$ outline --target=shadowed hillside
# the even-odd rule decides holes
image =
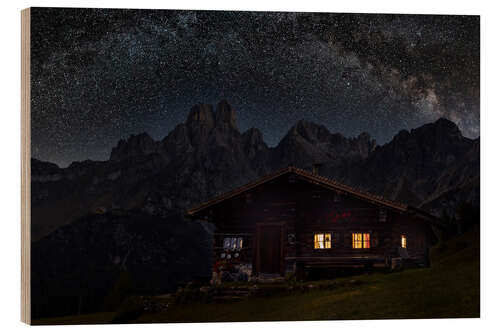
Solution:
[[[464,234],[440,243],[431,250],[432,267],[428,268],[411,269],[387,274],[381,273],[353,276],[331,280],[306,282],[301,285],[293,282],[262,286],[267,296],[256,296],[240,302],[224,304],[195,300],[188,303],[170,304],[168,308],[159,312],[140,308],[134,315],[128,314],[128,319],[123,319],[122,323],[181,322],[203,322],[301,320],[335,320],[429,318],[474,318],[480,315],[480,260],[479,226],[475,225]],[[34,322],[35,324],[110,323],[120,314],[113,312],[80,316],[53,318]],[[153,297],[149,302],[164,302],[164,297]]]
[[[236,125],[237,112],[224,100],[214,108],[210,105],[201,104],[194,106],[185,122],[177,125],[163,140],[155,141],[146,133],[131,136],[114,147],[108,161],[92,161],[74,162],[65,169],[54,164],[32,159],[32,239],[33,315],[39,317],[105,311],[120,302],[111,299],[136,292],[151,294],[175,290],[179,283],[196,277],[210,275],[210,231],[196,222],[188,223],[183,216],[186,209],[219,193],[227,191],[287,165],[309,169],[313,163],[321,163],[318,173],[386,197],[425,208],[436,214],[454,212],[460,203],[467,202],[476,207],[479,203],[479,139],[471,140],[463,137],[456,125],[448,120],[442,119],[410,131],[401,131],[388,143],[378,147],[366,132],[352,139],[330,132],[326,127],[302,120],[294,125],[276,147],[267,147],[258,128],[252,128],[241,134]]]
[[[211,276],[211,261],[210,257],[211,239],[209,231],[202,224],[184,221],[181,216],[174,213],[162,218],[135,211],[127,212],[116,211],[108,213],[87,216],[59,229],[32,245],[32,313],[35,318],[103,311],[115,310],[125,298],[131,295],[154,295],[175,291],[178,283]]]

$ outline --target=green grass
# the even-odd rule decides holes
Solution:
[[[475,229],[467,234],[447,242],[446,246],[434,248],[430,256],[433,260],[431,268],[413,269],[389,274],[379,273],[339,279],[338,288],[331,290],[319,290],[282,296],[256,297],[244,302],[228,304],[177,304],[164,313],[144,314],[134,322],[195,322],[240,321],[297,320],[372,319],[407,318],[434,318],[479,317],[479,301],[480,297],[479,278],[479,230]],[[357,284],[341,283],[353,279],[357,280]]]
[[[467,233],[433,249],[431,253],[432,268],[410,269],[389,274],[377,273],[337,279],[332,289],[332,281],[319,281],[307,283],[319,286],[311,291],[296,292],[292,294],[254,297],[246,301],[226,304],[206,303],[173,304],[167,311],[158,313],[145,313],[133,321],[138,323],[165,322],[197,322],[307,320],[418,318],[438,318],[479,317],[480,282],[479,269],[479,227]],[[85,323],[92,319],[92,315],[75,317],[51,318],[50,323]],[[112,315],[96,314],[94,323],[112,319]]]

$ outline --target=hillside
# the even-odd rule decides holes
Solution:
[[[314,281],[304,283],[306,291],[288,292],[282,285],[266,286],[271,296],[260,296],[236,303],[209,303],[199,302],[172,304],[163,312],[139,312],[124,322],[146,323],[157,322],[210,322],[233,321],[302,320],[346,320],[367,319],[479,317],[480,288],[479,251],[479,226],[431,249],[432,268],[408,269],[400,272],[386,273],[375,273],[341,278],[331,281]],[[35,321],[35,324],[85,322],[108,323],[118,315],[113,312],[80,316],[64,317]],[[277,292],[272,292],[273,287]]]
[[[477,229],[433,249],[432,267],[427,269],[409,269],[405,271],[388,274],[381,273],[338,279],[337,286],[331,290],[315,290],[310,292],[287,295],[254,298],[246,302],[230,304],[199,304],[179,305],[161,314],[144,314],[133,322],[250,321],[283,320],[345,320],[368,319],[423,318],[479,317],[479,231]]]
[[[389,142],[380,146],[365,132],[351,139],[329,131],[326,127],[306,121],[300,121],[292,127],[276,147],[268,147],[258,129],[253,128],[241,133],[237,126],[237,112],[224,100],[215,107],[205,104],[194,105],[185,122],[179,124],[160,141],[155,141],[146,133],[137,134],[118,142],[111,152],[109,160],[72,162],[66,169],[51,163],[32,159],[31,208],[32,215],[33,285],[40,286],[34,294],[33,315],[37,317],[101,311],[112,287],[119,283],[122,271],[157,268],[162,282],[138,278],[141,292],[151,295],[161,290],[170,292],[187,279],[210,274],[210,232],[204,226],[186,222],[183,216],[186,209],[215,195],[232,189],[290,164],[307,169],[314,163],[321,162],[319,174],[391,199],[423,207],[436,214],[444,210],[451,212],[463,201],[479,205],[479,139],[473,140],[464,137],[453,122],[443,118],[410,131],[401,131]],[[182,245],[194,230],[199,241],[192,243],[188,252]],[[49,291],[61,296],[55,307],[45,301]],[[145,249],[141,236],[150,240],[151,249]],[[185,266],[177,264],[178,258],[185,258]],[[166,247],[167,239],[175,246]],[[128,256],[135,259],[123,262]],[[82,272],[91,272],[89,277]]]
[[[118,212],[92,215],[80,219],[70,225],[64,226],[32,245],[32,313],[35,318],[102,311],[116,308],[127,294],[132,293],[151,295],[176,291],[176,284],[211,275],[211,239],[203,224],[185,221],[175,213],[163,218],[135,211],[127,212]],[[185,246],[190,243],[198,246]]]

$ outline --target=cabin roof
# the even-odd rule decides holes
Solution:
[[[310,182],[327,188],[333,190],[341,192],[371,203],[389,208],[400,212],[417,213],[425,218],[435,218],[426,212],[414,207],[409,206],[405,204],[387,199],[381,196],[376,195],[351,187],[329,178],[321,176],[293,166],[289,166],[267,175],[247,184],[217,196],[188,210],[186,215],[193,216],[202,211],[219,203],[234,197],[275,179],[283,175],[290,173],[298,175],[303,179]]]

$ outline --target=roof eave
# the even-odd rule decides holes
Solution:
[[[331,179],[325,177],[310,173],[304,170],[291,166],[279,170],[272,174],[262,177],[257,180],[220,195],[197,206],[186,211],[186,214],[192,218],[201,211],[252,189],[258,186],[268,182],[278,177],[291,172],[303,177],[308,181],[314,182],[322,186],[354,196],[362,200],[370,202],[373,204],[381,206],[401,212],[408,212],[410,207],[402,203],[390,201],[386,199],[358,189],[355,189]]]

